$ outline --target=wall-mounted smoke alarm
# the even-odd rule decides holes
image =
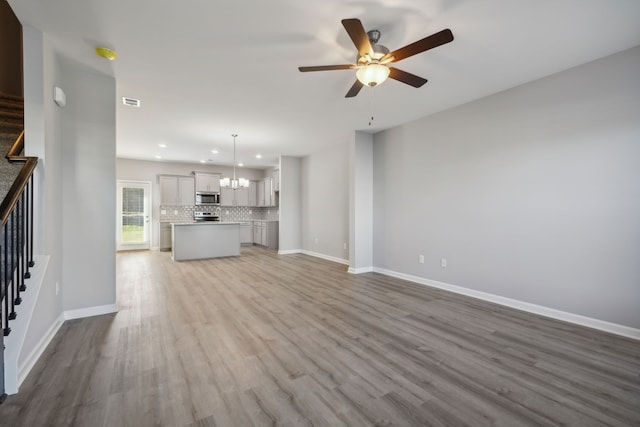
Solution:
[[[53,91],[53,99],[56,104],[60,107],[65,107],[66,105],[66,95],[65,93],[60,87],[54,86]]]

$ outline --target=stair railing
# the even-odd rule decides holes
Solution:
[[[0,307],[3,335],[7,336],[11,331],[9,321],[16,318],[15,306],[22,302],[20,294],[26,290],[25,279],[30,278],[30,268],[34,266],[33,248],[34,200],[34,185],[33,174],[39,158],[20,155],[24,149],[24,129],[5,157],[12,163],[23,163],[22,168],[12,185],[7,195],[0,205],[0,217],[2,221],[2,236],[0,240],[0,289],[4,304]]]

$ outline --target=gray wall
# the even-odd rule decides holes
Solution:
[[[638,47],[375,135],[374,156],[374,266],[442,282],[640,329],[640,78],[640,51]],[[425,264],[418,264],[418,254],[425,254]],[[441,258],[447,258],[447,268],[440,267]]]
[[[116,304],[115,287],[115,143],[116,139],[115,108],[115,79],[98,73],[80,64],[61,57],[62,72],[60,86],[67,94],[67,106],[62,111],[62,187],[58,197],[62,196],[63,262],[63,305],[65,311]],[[48,95],[46,102],[51,102]]]
[[[279,251],[285,252],[290,251],[297,252],[302,249],[302,208],[301,191],[302,187],[301,182],[301,159],[297,157],[280,156],[280,189],[279,194],[280,210],[279,233]]]
[[[36,156],[40,158],[34,177],[35,219],[34,253],[38,255],[46,255],[50,257],[36,305],[33,317],[30,322],[20,355],[19,364],[32,352],[48,330],[62,314],[62,294],[55,294],[55,284],[62,281],[62,200],[60,196],[62,192],[62,161],[61,150],[62,142],[61,131],[62,127],[61,110],[55,106],[51,99],[52,85],[59,84],[61,73],[60,65],[50,43],[39,30],[25,25],[24,29],[25,127],[25,151],[27,155]]]
[[[350,149],[349,208],[349,226],[350,230],[349,249],[349,273],[361,273],[373,270],[373,213],[374,209],[373,200],[373,135],[356,130],[354,134]]]
[[[344,250],[343,244],[349,241],[349,148],[348,140],[343,143],[331,146],[310,156],[303,157],[301,165],[302,219],[302,245],[304,250],[322,254],[343,260],[348,259],[348,251]],[[314,243],[317,236],[319,243]]]

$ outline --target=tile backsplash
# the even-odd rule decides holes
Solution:
[[[279,207],[221,207],[221,221],[258,220],[279,220]],[[161,222],[166,221],[189,221],[193,220],[194,211],[201,209],[195,206],[173,206],[161,205],[159,219]]]

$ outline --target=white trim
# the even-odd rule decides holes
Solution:
[[[630,327],[563,311],[542,306],[471,289],[397,272],[390,270],[374,267],[374,272],[401,279],[427,286],[445,290],[486,301],[555,319],[619,335],[638,340],[640,340],[640,329]]]
[[[63,314],[60,315],[41,338],[40,340],[30,353],[22,362],[18,367],[18,379],[16,391],[10,390],[12,391],[7,390],[8,395],[18,393],[19,388],[44,352],[64,322]]]
[[[359,274],[372,272],[374,271],[374,267],[368,266],[370,267],[365,267],[355,268],[349,267],[348,272],[348,273],[353,274]]]
[[[324,259],[330,261],[342,264],[347,265],[349,264],[349,260],[347,260],[327,255],[311,251],[305,250],[303,248],[302,252],[303,254],[315,257]]]
[[[18,309],[19,315],[16,319],[11,321],[11,334],[4,338],[5,349],[4,352],[4,375],[5,389],[8,394],[13,394],[17,393],[20,385],[19,376],[19,357],[23,347],[26,336],[31,324],[35,310],[36,305],[42,288],[50,257],[43,255],[39,255],[34,258],[35,265],[30,271],[31,277],[24,282],[27,287],[27,292],[22,293],[22,302]]]
[[[302,253],[302,250],[300,249],[294,249],[290,250],[280,250],[278,251],[278,255],[285,255],[294,254],[298,254]]]
[[[64,319],[69,320],[94,316],[114,313],[118,312],[117,304],[108,304],[110,305],[97,306],[78,309],[72,310],[67,310],[63,312]]]

